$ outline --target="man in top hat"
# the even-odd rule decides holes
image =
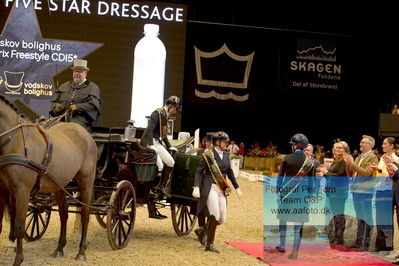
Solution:
[[[79,59],[75,59],[74,64],[71,68],[73,71],[73,80],[62,84],[55,92],[55,94],[52,100],[52,108],[50,111],[50,116],[57,116],[65,114],[62,121],[71,122],[75,122],[81,125],[91,132],[93,123],[99,123],[102,112],[100,90],[98,86],[93,82],[87,79],[87,74],[89,70],[87,66],[87,60]]]

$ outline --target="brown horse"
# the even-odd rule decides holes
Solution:
[[[8,194],[7,189],[6,191],[5,186],[4,188],[0,182],[0,235],[2,231],[2,222],[4,213],[6,205],[8,205]]]
[[[60,123],[47,130],[48,139],[39,126],[32,124],[23,124],[20,117],[8,101],[0,95],[0,156],[6,157],[11,154],[15,154],[20,157],[25,157],[41,166],[48,154],[48,144],[51,140],[53,149],[51,158],[46,171],[38,180],[38,171],[20,164],[0,164],[0,186],[7,191],[11,218],[10,240],[17,240],[17,247],[14,265],[20,265],[23,260],[23,249],[22,245],[25,227],[25,221],[29,203],[29,198],[32,190],[38,189],[38,193],[52,193],[58,205],[61,227],[58,245],[54,252],[52,257],[62,257],[64,247],[66,243],[66,230],[68,215],[68,206],[65,193],[60,186],[66,186],[74,177],[79,187],[81,201],[86,204],[90,204],[95,176],[97,157],[97,146],[90,134],[80,125],[73,123]],[[82,204],[81,209],[82,233],[79,251],[75,259],[86,260],[85,251],[87,247],[87,242],[86,238],[90,212],[90,208]],[[4,198],[0,200],[0,205],[8,200]],[[40,181],[40,188],[37,184],[37,180]],[[4,133],[11,129],[10,133]],[[22,122],[23,126],[18,127]],[[2,212],[2,205],[0,211]]]

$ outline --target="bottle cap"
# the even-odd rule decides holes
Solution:
[[[144,32],[147,34],[157,35],[156,36],[159,34],[159,25],[155,24],[145,24],[144,27]]]

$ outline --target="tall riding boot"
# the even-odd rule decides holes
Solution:
[[[198,241],[203,245],[205,245],[206,241],[206,235],[210,221],[210,219],[208,219],[208,221],[198,228],[194,230],[195,233],[198,238]]]
[[[163,215],[157,210],[154,202],[148,200],[147,205],[148,210],[149,218],[160,219],[164,219],[168,217],[164,215]]]
[[[155,192],[159,194],[164,194],[165,192],[165,187],[169,179],[169,177],[173,168],[165,165],[163,170],[161,178],[159,183],[154,189]]]
[[[206,244],[205,251],[210,251],[216,253],[220,253],[214,246],[214,241],[217,224],[217,222],[215,216],[211,215],[209,219],[209,223],[207,231],[207,240]]]
[[[157,167],[157,169],[155,179],[155,180],[159,179],[160,180],[156,186],[155,187],[151,187],[151,189],[149,191],[149,197],[153,199],[158,199],[160,195],[156,192],[156,188],[158,187],[161,182],[162,175],[163,171],[159,171]]]

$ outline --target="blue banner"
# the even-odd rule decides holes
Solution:
[[[322,249],[326,252],[341,250],[343,254],[349,251],[373,251],[392,250],[393,230],[392,222],[393,212],[392,189],[386,189],[392,187],[392,181],[386,177],[356,177],[356,181],[349,177],[268,177],[264,176],[264,259],[269,263],[283,260],[290,257],[285,255],[285,251],[292,253],[294,251],[311,256]],[[314,259],[319,263],[331,262],[331,258],[314,255]],[[359,260],[350,262],[363,263],[363,259],[359,255]],[[386,186],[380,185],[386,182]]]

